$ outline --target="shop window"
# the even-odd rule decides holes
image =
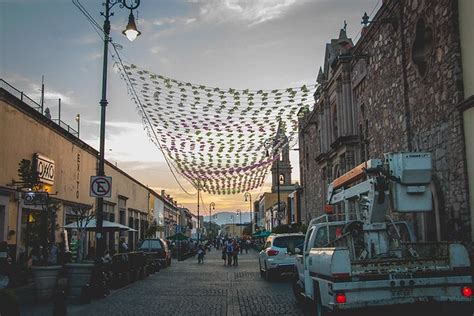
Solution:
[[[429,62],[429,54],[431,53],[433,45],[433,33],[431,28],[427,27],[423,18],[421,18],[417,21],[415,33],[415,38],[412,49],[412,60],[416,67],[420,75],[420,76],[424,77],[428,70]]]

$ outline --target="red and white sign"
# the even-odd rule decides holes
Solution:
[[[112,181],[112,177],[104,176],[91,176],[90,191],[90,195],[91,197],[106,198],[110,198],[111,196]]]

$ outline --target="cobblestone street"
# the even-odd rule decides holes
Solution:
[[[290,281],[282,279],[270,283],[260,278],[258,267],[258,258],[255,250],[239,256],[239,267],[225,267],[220,257],[220,251],[213,250],[206,255],[204,265],[198,265],[196,258],[190,258],[181,262],[173,261],[172,266],[115,292],[110,296],[101,300],[95,300],[90,304],[83,307],[70,309],[68,314],[75,315],[242,315],[303,315],[293,296]]]

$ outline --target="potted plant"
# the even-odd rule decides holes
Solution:
[[[73,262],[66,264],[67,273],[68,279],[67,277],[68,295],[74,298],[79,298],[83,287],[90,282],[94,267],[93,262],[87,262],[84,260],[86,244],[86,231],[90,221],[95,217],[92,211],[92,207],[89,206],[85,207],[77,207],[73,208],[73,213],[77,221],[74,229],[77,231],[77,235],[73,237],[71,244],[71,250],[73,253]]]
[[[20,190],[25,203],[36,206],[40,206],[41,210],[30,214],[25,236],[26,247],[33,246],[30,258],[31,258],[33,277],[38,300],[49,300],[52,296],[56,287],[58,275],[61,268],[57,263],[57,254],[58,250],[55,244],[55,232],[57,228],[56,221],[56,214],[59,207],[58,204],[51,200],[48,193],[44,189],[38,178],[38,175],[33,166],[30,160],[23,159],[19,165],[18,173],[21,185]]]

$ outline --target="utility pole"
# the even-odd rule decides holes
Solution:
[[[277,213],[279,217],[280,215],[281,210],[280,207],[280,179],[279,164],[280,158],[281,156],[279,152],[278,156],[277,165],[276,164],[277,170],[277,174],[278,178],[277,185],[277,197],[278,201],[277,208]],[[272,229],[273,227],[273,222],[272,224]]]
[[[198,181],[198,185],[197,206],[197,241],[199,245],[200,239],[200,184]]]

